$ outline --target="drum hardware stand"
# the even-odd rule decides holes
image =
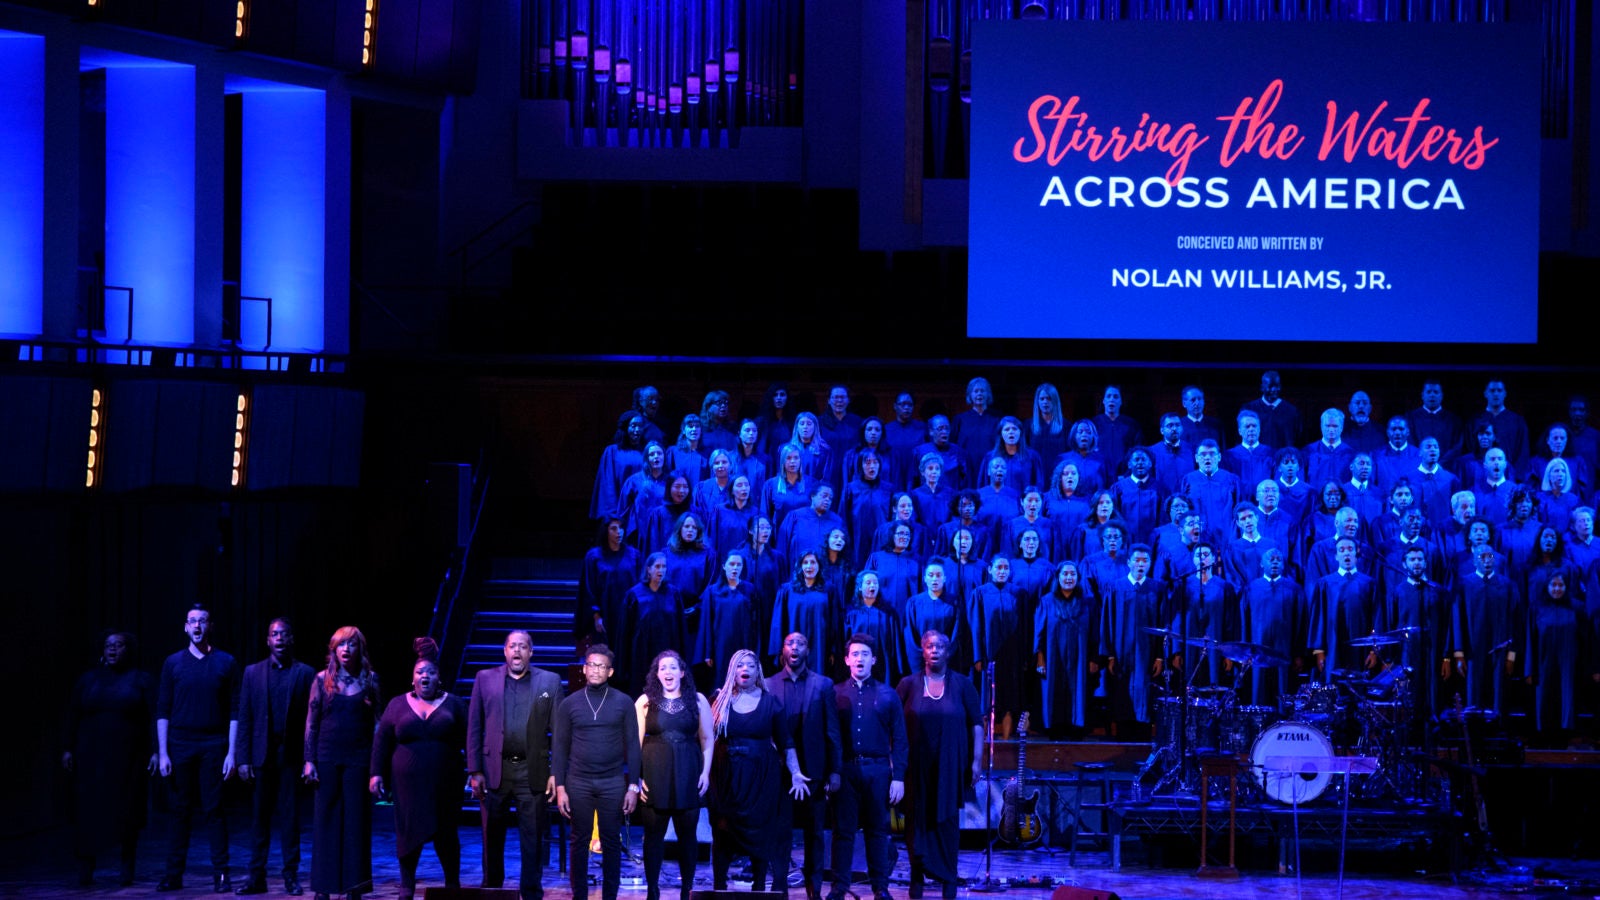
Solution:
[[[987,839],[983,876],[968,887],[971,892],[991,893],[1007,891],[1008,885],[1004,879],[996,879],[992,874],[992,865],[994,846],[997,839],[997,833],[992,812],[993,791],[986,789],[983,801]],[[985,685],[989,701],[989,712],[986,723],[987,737],[987,758],[985,764],[985,778],[991,785],[995,752],[996,694],[994,681],[995,673],[995,662],[990,660],[985,670]]]
[[[1139,783],[1153,763],[1163,762],[1163,774],[1149,793],[1154,797],[1170,782],[1176,782],[1174,797],[1193,795],[1197,771],[1193,763],[1193,749],[1188,744],[1188,689],[1199,668],[1189,656],[1188,616],[1189,600],[1186,579],[1200,571],[1197,567],[1183,573],[1175,579],[1178,591],[1178,603],[1177,614],[1180,627],[1177,635],[1179,652],[1185,654],[1186,674],[1181,692],[1177,694],[1179,703],[1176,747],[1153,748],[1152,754],[1136,777],[1135,784]],[[1171,666],[1164,664],[1164,676],[1169,697],[1173,696]],[[1162,656],[1164,663],[1168,654],[1164,652]],[[1170,636],[1163,636],[1163,641],[1169,640]]]

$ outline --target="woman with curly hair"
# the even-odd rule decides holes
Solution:
[[[714,740],[711,709],[703,695],[697,693],[692,673],[682,657],[674,650],[665,650],[654,658],[646,674],[644,692],[634,703],[641,743],[640,814],[644,828],[643,848],[648,900],[658,900],[667,825],[672,824],[676,836],[681,900],[691,897],[698,849],[697,830],[700,809],[709,786]]]
[[[325,668],[312,683],[306,727],[304,778],[315,786],[311,885],[317,900],[325,900],[331,894],[344,894],[355,900],[371,889],[371,806],[367,796],[379,693],[377,676],[373,670],[364,635],[356,626],[343,626],[330,637]]]

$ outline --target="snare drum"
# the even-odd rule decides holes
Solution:
[[[1184,734],[1190,747],[1217,747],[1218,708],[1214,702],[1200,697],[1187,697],[1187,712],[1183,710],[1185,699],[1176,697],[1163,697],[1156,700],[1156,739],[1159,744],[1175,747],[1179,744],[1180,733]]]
[[[1310,683],[1302,687],[1294,699],[1295,712],[1299,715],[1331,715],[1336,711],[1338,704],[1339,690],[1336,685],[1324,683]]]
[[[1219,728],[1219,749],[1229,753],[1243,753],[1251,749],[1262,730],[1282,718],[1277,707],[1263,705],[1240,705],[1230,709]]]
[[[1327,789],[1332,775],[1333,745],[1322,732],[1305,723],[1296,721],[1280,721],[1263,729],[1252,746],[1250,758],[1257,779],[1267,797],[1286,804],[1307,803],[1317,798]]]

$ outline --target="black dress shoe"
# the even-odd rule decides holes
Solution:
[[[227,872],[214,874],[214,893],[228,893],[232,891],[231,881]]]
[[[318,892],[314,896],[314,900],[330,900],[328,893]]]
[[[246,882],[234,892],[238,895],[254,895],[267,893],[268,889],[265,877],[249,877]]]
[[[298,896],[303,894],[303,890],[296,875],[286,875],[284,881],[286,894]]]
[[[156,888],[157,892],[168,892],[182,890],[183,886],[182,876],[177,875],[167,875],[161,879]]]

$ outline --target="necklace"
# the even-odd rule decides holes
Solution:
[[[931,674],[925,674],[923,694],[926,698],[937,700],[942,699],[945,694],[945,675],[934,676]],[[933,685],[937,681],[938,689],[938,694],[933,694]]]
[[[597,705],[589,701],[589,692],[585,689],[584,694],[586,703],[591,710],[593,720],[597,721],[598,717],[598,713],[603,707],[605,702],[609,695],[609,685],[603,690],[601,702]]]

